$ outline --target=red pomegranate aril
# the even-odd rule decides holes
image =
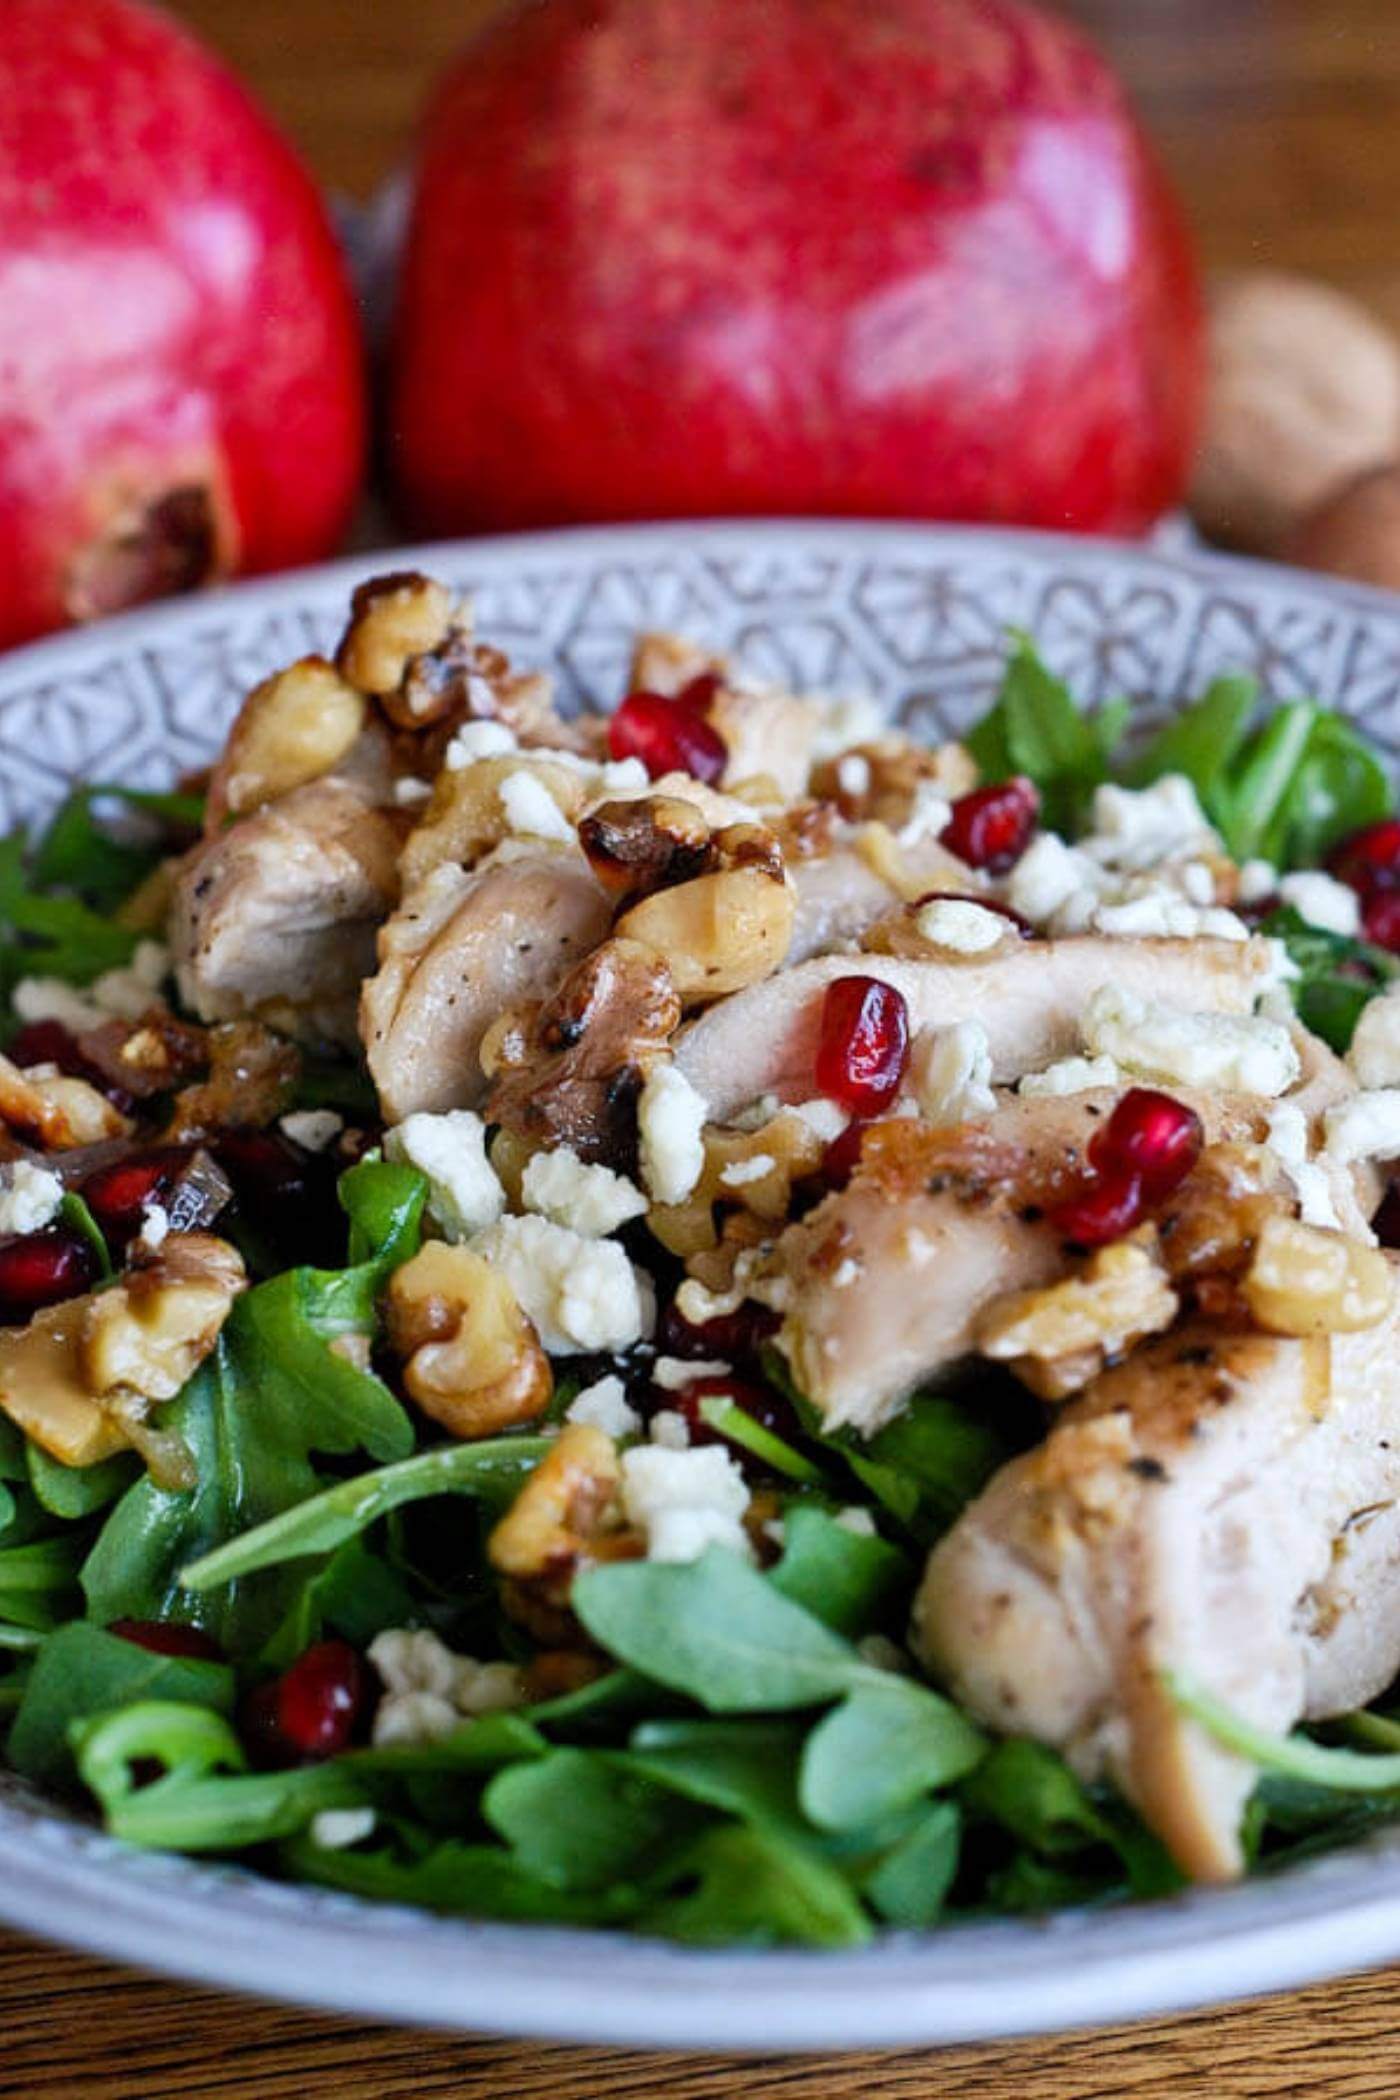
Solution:
[[[823,999],[814,1074],[819,1089],[855,1115],[867,1117],[878,1113],[894,1099],[904,1076],[909,1056],[908,1008],[901,992],[879,979],[861,975],[844,976],[828,986]]]
[[[297,1752],[282,1734],[277,1722],[277,1707],[281,1680],[273,1677],[254,1687],[242,1701],[239,1712],[239,1733],[252,1764],[262,1770],[282,1768],[297,1762]]]
[[[137,1154],[96,1170],[83,1181],[79,1191],[104,1233],[116,1241],[123,1241],[139,1230],[146,1206],[160,1201],[167,1194],[190,1155],[187,1148],[169,1147]]]
[[[1374,945],[1392,952],[1400,952],[1400,890],[1378,890],[1364,898],[1362,909],[1362,928],[1365,938]]]
[[[1138,1175],[1148,1198],[1160,1198],[1174,1189],[1198,1161],[1203,1143],[1203,1127],[1195,1110],[1158,1090],[1132,1087],[1117,1103],[1109,1120],[1088,1147],[1093,1165],[1104,1175]]]
[[[71,1031],[55,1019],[26,1023],[7,1045],[7,1056],[22,1069],[41,1064],[55,1065],[64,1076],[81,1079],[94,1086],[121,1112],[128,1113],[134,1105],[134,1096],[103,1073],[99,1066],[85,1056]]]
[[[950,819],[940,836],[940,843],[970,866],[995,874],[1004,873],[1022,856],[1034,832],[1039,814],[1039,795],[1033,783],[1021,775],[1004,782],[974,790],[953,802]]]
[[[1022,938],[1034,938],[1036,930],[1029,920],[1008,905],[983,894],[945,890],[934,890],[923,894],[917,899],[913,909],[917,910],[926,904],[943,901],[967,902],[1004,918],[1015,928]]]
[[[834,1190],[845,1189],[859,1167],[866,1123],[856,1118],[827,1145],[822,1164],[822,1177],[828,1188]]]
[[[183,1622],[142,1620],[124,1618],[109,1622],[106,1631],[149,1652],[163,1656],[220,1662],[224,1660],[223,1650],[213,1637],[201,1629]]]
[[[64,1227],[51,1227],[0,1243],[0,1324],[26,1323],[34,1312],[85,1292],[97,1279],[97,1262],[88,1240]]]
[[[1140,1178],[1132,1173],[1116,1172],[1101,1175],[1076,1196],[1047,1211],[1047,1222],[1067,1240],[1081,1247],[1097,1247],[1122,1237],[1140,1223],[1144,1208],[1144,1191]]]
[[[691,711],[701,714],[709,707],[723,684],[721,676],[715,672],[705,672],[691,679],[676,695],[677,704]]]
[[[764,1306],[742,1303],[734,1312],[697,1323],[686,1320],[672,1303],[666,1309],[661,1320],[659,1344],[663,1353],[686,1360],[724,1359],[730,1361],[755,1355],[781,1324],[780,1316]]]
[[[1364,897],[1377,889],[1400,888],[1400,816],[1379,821],[1350,835],[1333,848],[1327,863],[1330,872]]]
[[[357,1652],[345,1641],[333,1639],[312,1645],[278,1679],[274,1719],[278,1730],[298,1757],[321,1758],[336,1754],[348,1746],[364,1703],[366,1688],[365,1668]]]
[[[673,772],[685,772],[707,784],[719,782],[729,757],[725,743],[692,703],[638,690],[626,697],[609,721],[609,749],[614,760],[639,758],[652,780]]]

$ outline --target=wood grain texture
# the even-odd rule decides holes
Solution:
[[[794,2060],[680,2059],[452,2038],[376,2028],[219,1998],[0,1935],[0,2094],[30,2100],[154,2100],[193,2095],[248,2100],[644,2100],[664,2090],[670,2100],[920,2100],[931,2093],[981,2100],[1394,2100],[1400,2089],[1400,1973],[1376,1976],[1195,2018],[1013,2046]],[[1372,301],[1400,324],[1400,0],[1066,0],[1119,61],[1182,189],[1211,263],[1289,266],[1316,272]],[[493,5],[478,0],[167,0],[250,77],[328,183],[364,198],[404,155],[428,80]]]

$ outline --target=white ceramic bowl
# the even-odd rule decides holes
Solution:
[[[239,696],[266,670],[336,638],[351,585],[377,568],[418,566],[475,592],[479,630],[526,661],[553,665],[568,692],[606,702],[619,694],[631,636],[645,625],[680,628],[736,651],[751,668],[821,690],[873,690],[916,734],[956,733],[995,689],[1008,627],[1026,627],[1081,697],[1139,694],[1161,709],[1228,668],[1256,672],[1276,700],[1307,693],[1349,711],[1393,754],[1400,750],[1400,600],[1257,565],[1012,533],[781,523],[590,530],[451,545],[352,561],[138,614],[0,658],[0,829],[41,817],[76,779],[160,785],[213,752]],[[373,2017],[582,2041],[769,2051],[930,2044],[1031,2032],[1203,2005],[1400,1956],[1400,1829],[1270,1879],[1138,1906],[892,1936],[860,1953],[702,1952],[608,1934],[475,1924],[271,1882],[231,1867],[128,1851],[8,1778],[0,1778],[0,1917],[23,1929],[184,1977]]]

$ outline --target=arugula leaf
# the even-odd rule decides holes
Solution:
[[[75,1620],[50,1635],[40,1649],[8,1740],[8,1759],[22,1774],[39,1783],[56,1783],[74,1776],[69,1731],[74,1723],[113,1708],[123,1708],[149,1700],[205,1706],[225,1714],[232,1711],[234,1696],[233,1672],[226,1665],[203,1659],[157,1655],[102,1629]]]
[[[329,1628],[362,1649],[382,1630],[408,1623],[417,1608],[412,1591],[399,1571],[368,1550],[361,1538],[352,1538],[334,1552],[303,1582],[290,1608],[262,1650],[258,1661],[270,1670],[286,1667]]]
[[[49,975],[77,984],[85,984],[108,969],[125,965],[135,951],[138,936],[98,913],[74,897],[36,894],[24,868],[22,834],[0,839],[0,976],[7,985],[23,974]]]
[[[796,1502],[785,1510],[783,1554],[768,1578],[774,1587],[843,1636],[854,1639],[874,1628],[911,1580],[913,1572],[903,1554],[878,1536],[851,1532],[825,1510]]]
[[[72,1617],[78,1607],[77,1580],[83,1549],[83,1538],[65,1533],[0,1548],[0,1619],[44,1632]]]
[[[963,740],[987,780],[1000,780],[1016,774],[1028,775],[1039,789],[1046,823],[1058,829],[1072,827],[1095,786],[1107,776],[1107,754],[1124,724],[1123,710],[1115,707],[1102,734],[1074,702],[1066,686],[1047,669],[1027,634],[1016,632],[997,700],[988,715]]]
[[[1033,1433],[1033,1413],[1022,1392],[1013,1394],[987,1376],[971,1394],[936,1391],[915,1393],[904,1412],[869,1440],[861,1440],[847,1431],[830,1440],[840,1450],[854,1474],[921,1544],[929,1544],[945,1530],[1007,1459],[1026,1444]]]
[[[574,1582],[571,1602],[576,1614],[593,1637],[616,1658],[716,1713],[777,1712],[824,1703],[879,1675],[842,1640],[733,1553],[714,1546],[694,1563],[618,1563],[589,1569]]]
[[[1215,679],[1199,700],[1175,714],[1124,770],[1124,783],[1138,789],[1170,774],[1184,775],[1191,783],[1206,813],[1218,824],[1222,818],[1221,796],[1231,763],[1244,742],[1259,697],[1258,681],[1246,676],[1230,675]]]
[[[859,1687],[812,1731],[802,1756],[799,1791],[803,1809],[811,1820],[824,1829],[849,1830],[872,1826],[924,1795],[969,1773],[986,1753],[986,1738],[957,1708],[926,1685],[892,1673],[882,1673],[877,1680]]]
[[[369,1474],[358,1474],[283,1511],[258,1526],[233,1537],[182,1570],[179,1584],[188,1591],[203,1592],[286,1561],[330,1551],[362,1533],[375,1521],[409,1502],[440,1494],[483,1494],[495,1504],[510,1498],[550,1449],[549,1440],[537,1437],[504,1437],[480,1442],[444,1445]]]
[[[485,1821],[511,1846],[514,1858],[530,1875],[568,1892],[600,1889],[653,1868],[665,1850],[689,1839],[697,1819],[651,1780],[632,1768],[628,1760],[603,1751],[560,1747],[537,1760],[510,1765],[490,1782],[481,1800]]]
[[[1339,1792],[1376,1793],[1400,1789],[1400,1750],[1385,1752],[1357,1751],[1321,1745],[1299,1734],[1282,1738],[1254,1725],[1184,1673],[1164,1672],[1162,1677],[1176,1705],[1205,1728],[1218,1742],[1266,1771]]]
[[[764,1719],[715,1721],[680,1718],[642,1721],[630,1734],[628,1765],[663,1786],[713,1808],[762,1825],[801,1832],[806,1828],[797,1796],[796,1775],[803,1730],[796,1724]]]
[[[866,1900],[887,1923],[907,1929],[926,1929],[937,1923],[958,1870],[963,1822],[956,1802],[944,1799],[933,1802],[912,1829],[887,1848],[861,1876],[859,1885]]]
[[[326,1851],[303,1834],[282,1848],[283,1865],[295,1878],[317,1882],[363,1897],[500,1920],[598,1926],[628,1922],[644,1900],[643,1892],[626,1883],[584,1893],[566,1892],[530,1873],[512,1854],[494,1845],[442,1842],[413,1856],[389,1846]]]
[[[25,1454],[30,1484],[44,1512],[68,1521],[79,1521],[115,1501],[140,1470],[140,1462],[133,1452],[120,1452],[106,1460],[87,1467],[71,1467],[50,1457],[39,1445],[29,1443]]]
[[[731,1443],[747,1451],[779,1475],[806,1485],[822,1485],[825,1478],[819,1467],[777,1434],[723,1396],[715,1395],[701,1400],[699,1411],[704,1422]]]
[[[81,1779],[99,1801],[109,1833],[130,1843],[152,1848],[199,1852],[237,1850],[300,1832],[321,1810],[365,1805],[365,1788],[341,1760],[264,1774],[248,1774],[242,1746],[227,1721],[207,1707],[149,1699],[72,1725],[70,1739]],[[138,1772],[153,1759],[165,1767],[164,1777],[137,1785]]]
[[[1261,932],[1280,939],[1302,975],[1288,986],[1299,1017],[1312,1032],[1321,1036],[1337,1053],[1345,1055],[1361,1013],[1372,997],[1400,975],[1400,958],[1361,940],[1319,928],[1307,921],[1291,906],[1283,906],[1271,913],[1261,924]]]
[[[1051,1861],[1106,1850],[1114,1854],[1134,1893],[1144,1896],[1166,1893],[1180,1886],[1182,1878],[1161,1844],[1129,1810],[1114,1801],[1096,1802],[1056,1752],[1027,1739],[1013,1738],[1000,1742],[960,1789],[967,1812],[994,1822],[1031,1852]]]
[[[730,1823],[701,1832],[679,1863],[681,1876],[696,1885],[640,1912],[638,1928],[697,1944],[801,1944],[832,1947],[862,1945],[872,1936],[870,1922],[843,1876],[816,1852],[774,1829]]]
[[[115,1273],[105,1236],[84,1199],[71,1189],[62,1196],[58,1212],[58,1220],[86,1241],[96,1260],[100,1279],[107,1280]]]

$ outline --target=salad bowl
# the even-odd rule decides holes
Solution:
[[[934,2044],[1114,2021],[1276,1989],[1400,1955],[1400,1828],[1248,1883],[1132,1905],[953,1925],[928,1936],[892,1932],[867,1949],[826,1953],[698,1951],[604,1933],[465,1922],[122,1846],[8,1774],[0,1778],[0,1917],[18,1928],[185,1978],[383,2019],[638,2046],[777,2051]],[[1400,754],[1400,601],[1286,571],[1213,557],[1011,533],[839,524],[748,524],[587,530],[433,547],[393,556],[473,595],[479,627],[520,661],[553,669],[565,703],[604,705],[622,689],[633,636],[644,627],[687,631],[740,658],[748,671],[804,690],[872,694],[894,721],[927,741],[955,737],[984,712],[1000,680],[1009,630],[1023,630],[1084,703],[1130,695],[1149,721],[1228,671],[1254,675],[1272,702],[1310,697],[1349,716],[1390,760]],[[135,615],[22,651],[0,662],[0,829],[34,825],[84,780],[156,789],[212,758],[244,693],[280,663],[333,646],[349,591],[383,559],[342,563]]]

